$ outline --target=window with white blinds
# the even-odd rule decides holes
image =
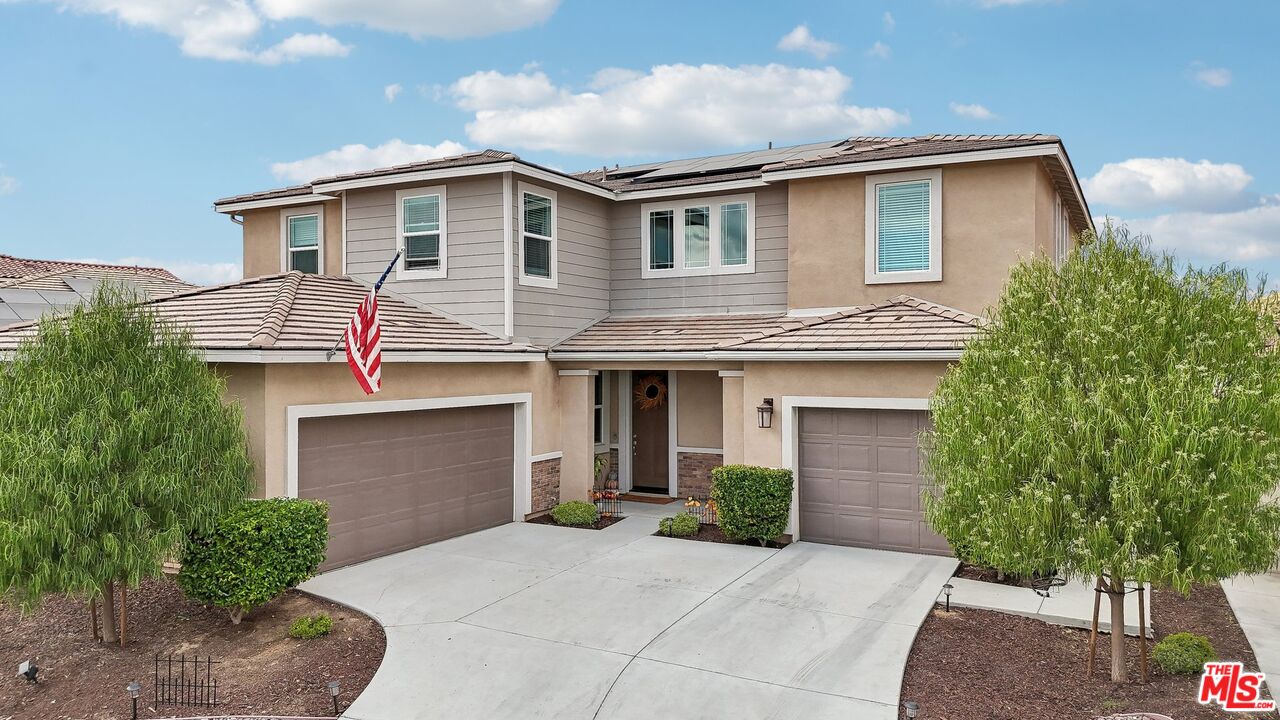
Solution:
[[[322,208],[318,206],[288,208],[281,212],[282,257],[282,265],[286,271],[297,271],[313,274],[323,273],[322,245],[323,241],[323,225]]]
[[[398,242],[402,255],[397,267],[397,278],[409,279],[446,277],[447,240],[446,227],[446,195],[443,187],[401,190],[397,192],[396,220],[398,232]]]
[[[941,173],[935,170],[871,176],[867,177],[867,253],[866,282],[871,283],[922,282],[941,280],[941,244],[940,197]]]
[[[520,284],[550,288],[557,288],[557,213],[557,195],[555,191],[520,182],[518,188],[519,196],[520,278]]]

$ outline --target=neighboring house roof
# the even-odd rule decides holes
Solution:
[[[235,360],[238,353],[248,358],[263,351],[328,351],[340,336],[369,288],[349,278],[306,274],[295,271],[197,289],[146,302],[162,318],[189,329],[196,346],[206,351],[223,351],[213,359]],[[391,356],[398,352],[442,353],[506,353],[539,352],[536,348],[512,343],[410,303],[384,290],[378,295],[383,350]],[[0,351],[14,350],[21,340],[36,333],[36,323],[27,323],[0,330]]]
[[[596,355],[708,355],[725,358],[741,355],[764,356],[791,352],[814,353],[928,353],[958,354],[965,342],[975,336],[984,320],[976,315],[901,294],[885,302],[855,307],[819,316],[792,316],[787,314],[641,317],[633,316],[610,316],[551,348],[552,359]]]
[[[164,268],[124,266],[52,260],[29,259],[0,255],[0,327],[17,322],[35,320],[47,313],[75,305],[90,297],[100,283],[109,281],[127,285],[154,299],[196,287],[180,280]]]
[[[701,185],[751,186],[788,178],[786,174],[839,171],[842,166],[866,165],[869,171],[897,163],[923,165],[925,159],[938,158],[940,162],[974,161],[1011,156],[1040,157],[1061,195],[1077,200],[1068,204],[1074,226],[1093,227],[1089,211],[1059,137],[1043,134],[969,135],[933,135],[906,137],[857,137],[800,145],[603,169],[571,174],[526,161],[513,153],[491,149],[414,163],[319,178],[306,185],[228,197],[215,201],[214,208],[221,212],[236,212],[251,208],[332,198],[322,193],[363,186],[418,179],[425,172],[436,178],[439,171],[476,172],[467,168],[486,165],[500,166],[480,171],[519,170],[615,199],[626,199],[628,193],[674,191]],[[859,172],[857,167],[848,167],[845,172]],[[971,153],[966,158],[952,157],[963,153]]]

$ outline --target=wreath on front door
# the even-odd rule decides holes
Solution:
[[[658,375],[650,375],[642,378],[634,388],[634,398],[640,409],[645,411],[663,407],[668,391],[667,386]]]

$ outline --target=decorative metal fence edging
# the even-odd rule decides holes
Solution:
[[[622,517],[622,501],[620,497],[620,493],[616,490],[595,490],[592,494],[594,502],[600,517]]]
[[[188,659],[184,654],[175,659],[172,655],[164,656],[157,654],[155,658],[155,670],[154,699],[156,705],[171,705],[195,707],[214,707],[219,704],[218,693],[218,681],[212,674],[213,666],[220,663],[209,656],[202,658],[198,654]]]
[[[689,497],[684,504],[685,512],[696,517],[700,524],[718,525],[718,518],[717,507],[715,501],[711,499],[702,499],[693,497]]]

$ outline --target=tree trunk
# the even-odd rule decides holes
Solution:
[[[103,587],[102,610],[102,638],[104,642],[111,643],[117,642],[118,638],[116,630],[115,597],[114,582],[108,581]]]
[[[1125,651],[1124,582],[1112,576],[1109,592],[1111,624],[1111,682],[1120,683],[1127,682],[1127,668]]]
[[[244,609],[238,606],[230,609],[229,614],[233,625],[238,625],[240,624],[244,614]]]

